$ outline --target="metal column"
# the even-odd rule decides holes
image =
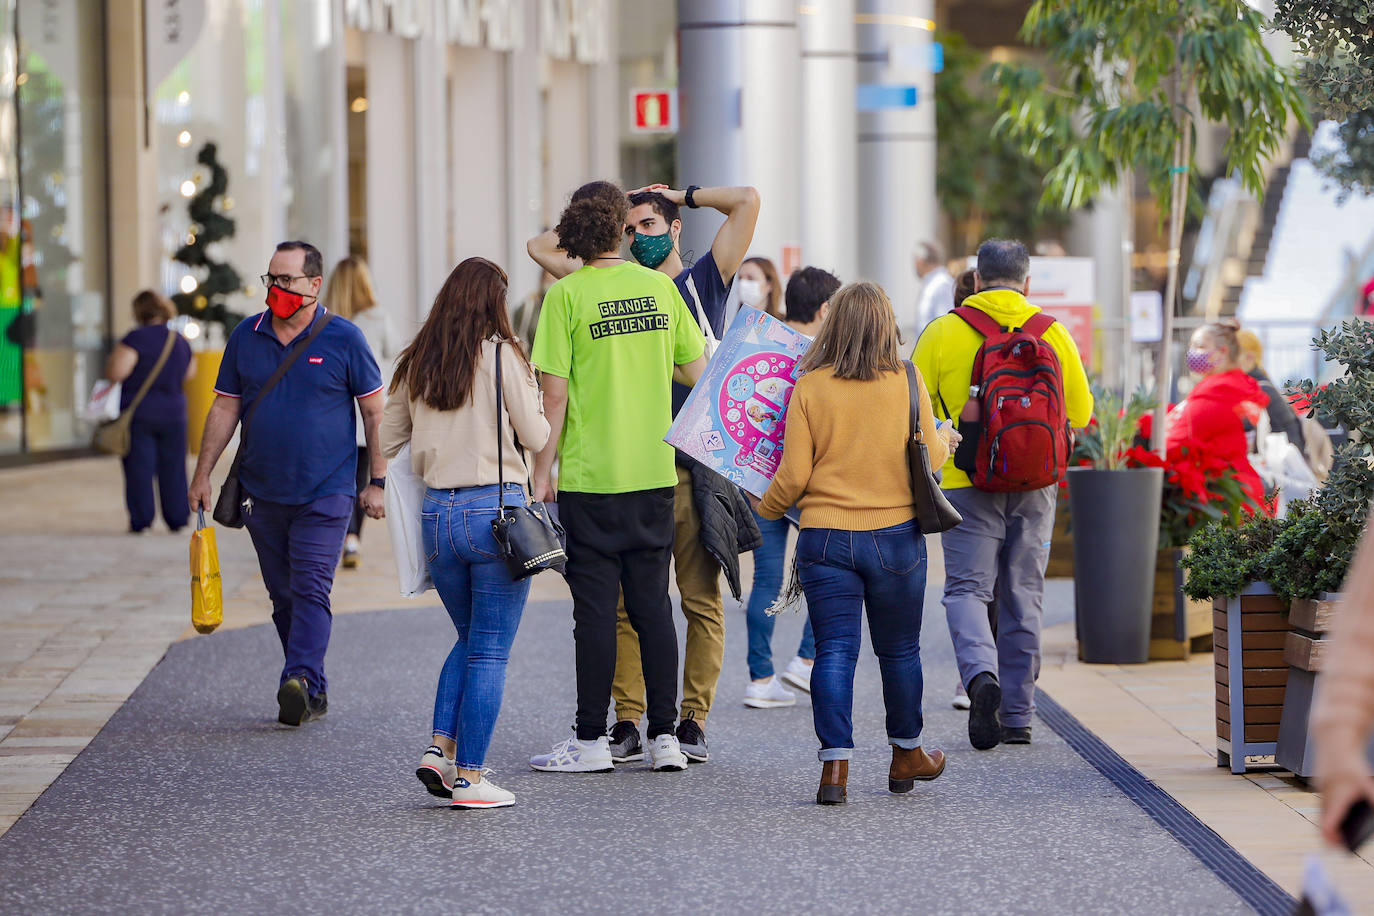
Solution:
[[[857,67],[853,0],[832,0],[802,8],[799,17],[802,73],[801,204],[800,219],[803,263],[829,269],[846,282],[856,278],[858,270],[857,205],[857,126],[856,103]]]
[[[919,286],[911,260],[916,243],[937,236],[937,209],[935,197],[936,143],[933,56],[934,0],[860,0],[857,22],[859,90],[858,125],[860,273],[884,286],[899,317],[914,314]]]
[[[750,253],[770,257],[781,270],[783,247],[800,243],[800,140],[797,129],[800,115],[800,61],[796,3],[789,0],[679,0],[677,8],[681,51],[678,185],[721,186],[752,185],[761,192],[762,206]],[[708,250],[721,221],[708,210],[684,215],[682,250],[699,256]]]

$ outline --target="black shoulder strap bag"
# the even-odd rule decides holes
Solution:
[[[298,358],[305,352],[333,318],[333,313],[327,311],[313,331],[285,357],[257,395],[252,405],[242,419],[240,429],[240,443],[226,480],[222,486],[211,517],[218,523],[226,527],[243,528],[243,505],[244,499],[239,482],[239,469],[244,452],[249,421],[266,396]]]
[[[498,342],[495,349],[495,364],[498,455],[498,516],[492,523],[493,532],[502,556],[513,579],[518,580],[530,577],[546,569],[553,569],[563,575],[567,560],[565,531],[552,518],[543,502],[532,502],[526,506],[507,506],[504,501],[504,458],[503,411],[504,395],[501,351],[502,343]],[[512,434],[517,447],[521,447],[512,424]]]
[[[919,385],[913,364],[909,361],[904,361],[909,390],[909,433],[907,443],[907,454],[918,524],[923,535],[949,530],[962,522],[962,516],[949,502],[939,484],[935,481],[927,447],[921,437],[919,410]]]

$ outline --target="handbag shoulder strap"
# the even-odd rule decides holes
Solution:
[[[177,335],[169,326],[168,333],[161,352],[152,369],[141,385],[128,407],[122,412],[132,415],[148,393],[170,357]]]
[[[913,363],[909,360],[904,360],[904,365],[908,382],[909,404],[909,433],[908,437],[910,441],[921,441],[919,414],[918,381]]]
[[[282,361],[264,385],[259,391],[242,422],[245,432],[249,420],[253,415],[266,396],[284,376],[289,369],[308,348],[313,341],[321,334],[333,317],[333,313],[327,311],[316,327],[302,343],[294,347],[288,355]]]
[[[504,456],[503,413],[504,391],[503,387],[501,363],[502,356],[501,352],[502,342],[498,341],[495,348],[495,385],[496,407],[496,432],[498,443],[498,513],[504,517]]]

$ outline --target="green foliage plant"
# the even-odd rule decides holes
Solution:
[[[210,180],[189,200],[188,209],[191,222],[189,240],[172,255],[174,260],[198,271],[206,271],[196,288],[189,292],[178,292],[172,298],[179,311],[196,319],[221,323],[227,335],[243,316],[227,307],[226,297],[241,291],[243,284],[239,274],[230,264],[216,259],[209,246],[235,235],[235,221],[223,213],[228,185],[228,173],[218,161],[216,146],[207,142],[198,153],[196,162],[210,169]]]
[[[1351,319],[1335,329],[1324,330],[1314,339],[1314,346],[1323,351],[1327,360],[1339,363],[1345,369],[1343,376],[1324,386],[1307,379],[1294,386],[1310,402],[1312,411],[1350,431],[1350,440],[1337,450],[1331,473],[1324,485],[1311,498],[1292,504],[1283,529],[1267,559],[1268,580],[1277,594],[1285,598],[1311,598],[1339,590],[1364,530],[1374,493],[1374,378],[1374,326],[1360,319]]]
[[[1141,421],[1155,406],[1154,400],[1148,391],[1142,388],[1135,391],[1127,402],[1114,391],[1095,383],[1092,387],[1094,402],[1094,414],[1091,424],[1078,435],[1071,463],[1101,470],[1119,470],[1133,467],[1126,458]]]
[[[1267,580],[1266,560],[1279,533],[1281,522],[1260,513],[1239,526],[1217,522],[1198,528],[1189,541],[1190,551],[1181,558],[1180,565],[1187,571],[1182,591],[1191,599],[1202,600],[1237,596],[1250,584]]]
[[[1228,169],[1257,197],[1264,191],[1264,164],[1280,150],[1293,120],[1309,126],[1303,95],[1289,70],[1278,65],[1263,44],[1264,18],[1243,0],[1035,0],[1020,31],[1027,44],[1045,49],[1049,68],[1004,64],[994,72],[1004,113],[997,130],[1048,168],[1041,201],[1069,210],[1082,207],[1139,170],[1168,218],[1169,242],[1163,340],[1171,341],[1185,211],[1194,195],[1190,180],[1196,169],[1194,139],[1199,122],[1214,122],[1229,129],[1225,150]],[[1154,448],[1163,452],[1165,419],[1162,397],[1154,421]],[[1157,379],[1160,393],[1170,391],[1172,365],[1164,360]]]
[[[1274,21],[1275,27],[1287,33],[1304,59],[1301,77],[1317,108],[1327,116],[1342,122],[1338,128],[1343,149],[1313,155],[1313,161],[1318,170],[1335,181],[1345,192],[1374,193],[1374,5],[1368,0],[1277,0]]]

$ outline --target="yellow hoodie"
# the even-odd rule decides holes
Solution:
[[[969,395],[974,357],[985,338],[955,314],[944,314],[929,323],[919,338],[912,358],[929,391],[936,416],[943,421],[947,416],[956,420]],[[1075,428],[1085,427],[1092,417],[1093,399],[1079,353],[1072,337],[1063,325],[1057,322],[1044,334],[1044,339],[1058,355],[1062,371],[1066,408],[1070,425]],[[962,303],[984,311],[1005,327],[1019,327],[1042,309],[1031,304],[1017,291],[994,288],[971,296]],[[968,475],[954,466],[952,453],[943,468],[943,489],[956,489],[972,486]]]

